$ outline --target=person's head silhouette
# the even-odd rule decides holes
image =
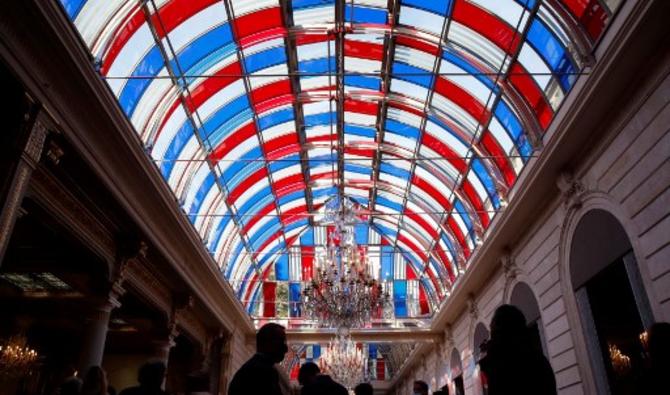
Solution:
[[[271,358],[273,362],[278,363],[282,361],[289,348],[286,343],[286,337],[285,328],[279,324],[269,323],[262,326],[256,334],[256,342],[257,352],[267,355]]]
[[[667,367],[670,366],[670,323],[664,322],[653,324],[649,330],[648,345],[648,351],[653,367],[659,367],[663,366]]]
[[[138,372],[138,381],[142,387],[151,388],[160,388],[162,385],[165,377],[166,371],[166,367],[164,363],[159,361],[151,361],[153,362],[148,362],[141,366]]]
[[[512,305],[504,304],[497,308],[490,323],[491,331],[491,339],[502,339],[519,338],[524,337],[527,331],[526,324],[526,320],[522,312],[516,307]]]
[[[355,395],[373,395],[373,388],[371,384],[369,383],[359,383],[354,389],[354,391]]]
[[[320,372],[319,367],[315,363],[311,362],[306,362],[300,367],[298,375],[298,381],[302,386],[313,383],[316,377]]]
[[[419,380],[413,382],[413,390],[414,394],[423,395],[428,395],[428,386],[426,382]]]

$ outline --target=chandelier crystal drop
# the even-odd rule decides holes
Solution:
[[[326,203],[322,224],[332,227],[326,248],[315,248],[315,271],[313,280],[303,290],[303,302],[308,318],[316,320],[321,327],[363,327],[370,322],[371,318],[382,318],[389,302],[389,294],[383,290],[382,284],[373,277],[364,250],[358,247],[355,237],[355,226],[359,221],[356,212],[356,204],[349,199],[334,198]]]
[[[323,372],[332,376],[334,380],[340,383],[350,390],[365,380],[365,368],[367,364],[367,359],[362,348],[358,348],[346,328],[339,328],[337,336],[330,341],[319,361],[320,368]]]

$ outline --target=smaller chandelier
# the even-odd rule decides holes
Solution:
[[[337,336],[330,341],[319,360],[320,369],[325,373],[331,375],[333,379],[341,384],[350,390],[365,379],[365,368],[367,364],[367,358],[364,354],[362,348],[358,348],[346,328],[339,328]]]
[[[314,279],[303,290],[303,302],[308,318],[315,319],[322,327],[363,327],[374,317],[382,317],[389,300],[389,294],[383,290],[382,285],[370,275],[367,256],[356,244],[354,226],[358,221],[355,210],[355,205],[351,200],[335,198],[326,203],[323,223],[333,227],[326,248],[316,248]]]
[[[38,360],[38,354],[34,349],[27,347],[27,338],[23,335],[12,336],[5,344],[0,345],[0,378],[16,378],[24,376],[28,374],[37,366]]]

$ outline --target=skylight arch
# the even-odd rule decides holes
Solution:
[[[241,300],[255,300],[277,261],[284,265],[289,250],[302,244],[302,234],[315,228],[313,216],[331,196],[344,193],[370,210],[369,226],[417,268],[418,280],[438,303],[456,281],[497,213],[504,208],[508,192],[541,141],[543,135],[599,37],[612,11],[600,1],[544,0],[452,0],[441,2],[398,0],[387,10],[387,1],[243,0],[156,0],[144,1],[61,0],[65,11],[79,31],[99,69],[179,203],[228,279],[245,283],[236,289]],[[344,7],[340,21],[335,7]]]

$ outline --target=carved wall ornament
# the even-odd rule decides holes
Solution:
[[[469,294],[467,301],[468,312],[470,316],[473,321],[477,321],[479,317],[479,309],[473,294]]]
[[[574,208],[580,208],[583,202],[582,199],[587,191],[585,184],[579,179],[575,178],[573,173],[569,171],[562,171],[555,182],[561,192],[564,207],[567,209]]]
[[[520,270],[512,256],[510,251],[506,249],[500,259],[500,263],[502,267],[504,275],[507,280],[511,280],[516,278],[519,273],[520,275]]]

